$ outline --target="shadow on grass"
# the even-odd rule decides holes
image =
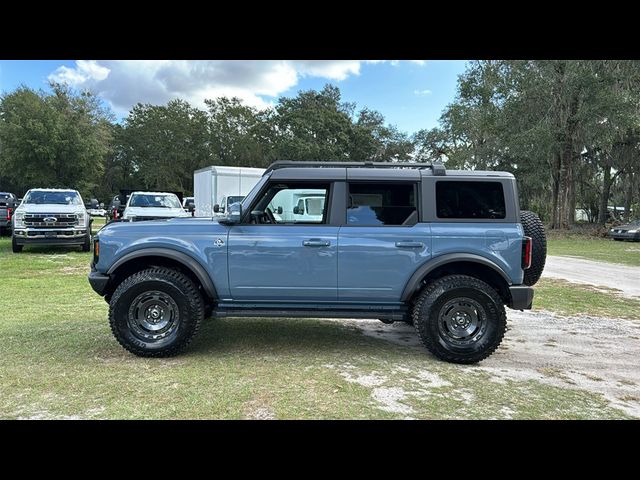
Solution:
[[[366,336],[356,329],[327,320],[316,319],[254,318],[206,319],[200,332],[187,352],[195,354],[227,354],[240,351],[258,354],[311,355],[341,352],[347,357],[355,353],[365,355],[375,355],[380,353],[400,355],[416,355],[416,349],[393,344],[384,340]],[[418,356],[424,357],[418,352]]]

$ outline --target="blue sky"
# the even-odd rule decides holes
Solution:
[[[273,105],[279,96],[295,96],[299,90],[320,89],[328,82],[340,88],[344,100],[380,111],[388,122],[409,133],[425,128],[435,127],[443,108],[454,99],[458,77],[464,70],[467,62],[458,60],[410,61],[245,61],[92,61],[56,60],[33,61],[0,61],[0,92],[6,93],[23,84],[33,88],[47,89],[48,78],[71,84],[74,88],[88,88],[97,93],[119,118],[126,116],[129,108],[137,102],[159,104],[178,97],[188,100],[195,106],[203,107],[203,99],[222,95],[237,96],[247,103],[262,108]]]

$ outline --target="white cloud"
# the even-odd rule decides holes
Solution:
[[[414,90],[413,94],[420,96],[424,96],[432,94],[432,91],[428,89],[423,89],[425,90]]]
[[[90,89],[107,101],[117,113],[126,114],[131,107],[137,103],[163,104],[175,98],[183,98],[195,106],[204,107],[204,99],[211,99],[221,96],[237,96],[247,104],[260,108],[271,106],[277,97],[296,85],[301,77],[316,77],[334,81],[341,81],[351,76],[359,75],[362,62],[354,60],[302,60],[288,61],[260,60],[216,61],[164,60],[158,61],[118,60],[112,61],[78,60],[73,67],[61,66],[49,75],[49,80],[65,83],[80,89]],[[378,64],[386,62],[373,60],[366,63]],[[394,66],[397,61],[390,61]]]

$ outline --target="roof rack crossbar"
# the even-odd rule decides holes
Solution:
[[[374,168],[408,168],[423,169],[428,168],[432,170],[434,175],[446,175],[446,171],[444,165],[440,163],[429,164],[425,163],[375,162],[370,161],[360,162],[344,162],[300,161],[276,161],[269,166],[264,173],[266,174],[272,171],[283,168]]]

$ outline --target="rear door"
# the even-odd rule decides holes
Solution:
[[[357,179],[358,171],[347,184],[347,206],[345,222],[339,232],[338,267],[338,296],[340,301],[351,302],[365,301],[371,303],[372,298],[381,303],[395,302],[399,301],[406,283],[417,268],[429,259],[431,254],[430,226],[420,221],[420,210],[419,173],[405,181]]]

